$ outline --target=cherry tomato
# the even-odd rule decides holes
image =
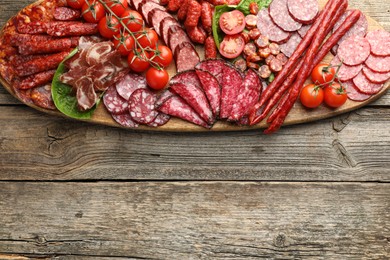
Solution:
[[[321,63],[316,66],[315,67],[311,73],[311,77],[312,81],[316,84],[320,84],[321,85],[329,82],[333,80],[335,73],[336,75],[336,69],[330,65],[328,64]]]
[[[129,30],[133,32],[137,32],[141,30],[143,26],[144,22],[142,18],[141,14],[136,11],[128,9],[121,15],[121,17]]]
[[[149,47],[154,49],[158,41],[158,37],[157,33],[153,30],[149,28],[145,28],[145,30],[141,32],[140,33],[137,37],[139,44],[144,48]]]
[[[113,36],[119,33],[121,26],[118,20],[118,19],[113,16],[106,16],[101,19],[98,24],[99,32],[102,36],[109,39],[113,38]]]
[[[162,69],[157,69],[153,67],[150,67],[146,73],[146,80],[149,87],[155,90],[160,90],[164,88],[167,84],[169,80],[169,76],[166,70]]]
[[[241,54],[243,50],[245,45],[245,41],[241,35],[226,35],[220,45],[220,54],[226,58],[231,59],[238,57]]]
[[[333,84],[326,87],[325,86],[324,95],[324,100],[327,105],[333,108],[337,108],[341,106],[346,102],[347,98],[347,96],[345,88],[343,87],[338,83],[333,83]]]
[[[67,0],[67,5],[74,9],[81,9],[83,5],[85,2],[85,0]]]
[[[308,108],[315,108],[319,106],[323,102],[324,98],[324,92],[322,88],[313,84],[307,84],[302,90],[300,94],[300,100],[303,105]]]
[[[82,11],[83,17],[87,22],[94,23],[98,23],[104,16],[105,18],[105,10],[103,5],[99,2],[95,0],[87,0],[82,7]]]
[[[243,31],[245,27],[246,21],[245,23],[245,18],[244,14],[240,11],[236,10],[233,11],[224,13],[220,16],[219,23],[221,29],[225,34],[232,35],[237,34]]]
[[[114,37],[112,41],[115,47],[122,56],[126,56],[130,54],[130,53],[133,49],[135,45],[134,39],[129,34],[123,33],[115,36]]]
[[[137,51],[134,50],[130,52],[129,56],[128,57],[128,62],[129,66],[133,71],[138,72],[143,72],[148,69],[150,65],[149,60],[151,55],[147,52],[142,53],[142,51],[138,49]]]
[[[155,53],[155,57],[152,59],[161,66],[164,67],[168,67],[172,61],[173,55],[172,56],[172,51],[167,46],[159,45],[157,48]]]
[[[107,5],[116,15],[120,17],[125,11],[127,9],[128,5],[127,0],[105,0],[105,1]]]

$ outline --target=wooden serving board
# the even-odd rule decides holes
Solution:
[[[357,102],[349,100],[341,107],[337,109],[332,109],[322,105],[318,108],[311,110],[304,107],[297,101],[285,121],[283,125],[291,125],[315,121],[346,113],[364,106],[376,100],[386,93],[390,85],[390,80],[385,83],[385,85],[381,91],[367,100],[362,102]],[[218,121],[210,130],[187,122],[177,118],[172,118],[166,125],[156,128],[144,126],[140,126],[139,128],[125,128],[128,129],[155,131],[183,132],[229,131],[237,131],[266,128],[268,125],[265,120],[254,126],[239,126],[223,121]],[[80,120],[82,121],[116,127],[124,128],[114,121],[105,108],[103,102],[100,103],[93,116],[90,120]],[[369,24],[368,31],[383,29],[381,25],[373,19],[366,15]],[[54,111],[43,109],[32,104],[27,105],[35,109],[51,115],[67,117],[58,111]],[[8,92],[12,94],[15,98],[19,98],[15,94],[12,87],[0,76],[0,82]],[[174,65],[171,65],[168,70],[171,77],[176,74],[176,69]],[[325,62],[330,62],[333,57],[333,55],[329,53],[324,59]],[[202,59],[204,54],[202,46],[198,46],[197,49]],[[319,4],[322,8],[327,0],[319,0]],[[31,4],[34,5],[39,4],[41,1]],[[311,83],[310,78],[305,83]],[[0,32],[0,37],[3,35],[3,31]]]

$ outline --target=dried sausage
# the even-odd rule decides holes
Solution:
[[[46,84],[47,83],[51,82],[54,76],[55,72],[55,70],[48,70],[50,71],[46,71],[35,74],[27,77],[22,80],[17,82],[14,86],[15,88],[24,89],[29,89]]]
[[[258,13],[257,20],[257,28],[260,30],[261,34],[266,36],[273,42],[280,43],[278,44],[285,42],[289,39],[290,35],[291,34],[281,29],[274,23],[270,17],[268,10],[269,9],[263,9]]]
[[[301,28],[302,24],[299,22],[295,21],[291,15],[290,14],[287,5],[287,0],[273,0],[270,5],[269,8],[269,13],[272,20],[277,25],[284,30],[290,32],[296,31]]]
[[[365,94],[372,95],[377,93],[383,88],[384,84],[378,83],[374,83],[369,81],[361,71],[357,76],[353,78],[353,82],[356,87],[360,92]]]
[[[133,92],[129,99],[129,112],[132,119],[136,122],[140,124],[148,124],[154,121],[158,114],[158,112],[155,108],[155,103],[157,99],[155,94],[150,91],[146,89],[138,89]]]
[[[179,10],[179,9],[183,3],[184,0],[169,0],[168,7],[167,5],[167,10],[171,12],[175,12]]]
[[[213,36],[208,36],[205,41],[205,47],[204,45],[205,51],[205,59],[213,59],[217,58],[217,50],[215,42]]]
[[[198,26],[194,26],[196,27],[186,27],[186,30],[188,35],[191,40],[192,41],[196,43],[203,44],[204,44],[207,36],[205,31],[204,31],[202,27]]]
[[[98,28],[97,24],[93,23],[73,22],[52,22],[48,24],[47,33],[48,34],[52,36],[60,37],[71,36],[77,36],[90,35],[97,34],[98,32]]]
[[[207,33],[210,34],[211,34],[212,30],[213,9],[210,3],[203,1],[201,4],[201,18],[202,26]]]
[[[69,38],[57,39],[49,40],[45,42],[36,42],[30,41],[18,46],[18,50],[21,55],[41,54],[50,53],[54,53],[64,51],[69,49],[78,45],[78,37],[73,38],[75,39]]]
[[[56,7],[54,13],[54,17],[56,20],[65,21],[72,21],[77,20],[80,18],[81,14],[80,10],[76,10],[71,8],[65,7]]]
[[[200,4],[195,0],[189,0],[187,14],[185,22],[185,27],[196,27],[198,26],[198,22],[201,16],[202,8]]]
[[[104,94],[103,98],[103,102],[107,110],[112,114],[117,114],[115,115],[123,114],[127,113],[129,108],[128,102],[124,98],[119,95],[115,87],[113,86],[112,86],[108,88]]]

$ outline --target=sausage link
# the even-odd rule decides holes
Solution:
[[[184,0],[170,0],[167,7],[167,10],[171,12],[175,12],[179,10],[179,9],[183,3]]]
[[[188,10],[189,2],[191,0],[184,0],[183,4],[182,5],[178,11],[177,15],[177,19],[180,21],[184,21],[186,18]]]
[[[50,71],[46,71],[29,76],[18,82],[15,85],[16,88],[26,90],[24,89],[29,89],[49,83],[53,78],[56,71],[57,70],[48,70]]]
[[[213,59],[217,58],[217,50],[215,42],[213,36],[208,36],[205,41],[205,59]]]
[[[188,35],[191,40],[192,41],[196,43],[203,44],[205,43],[206,38],[207,34],[206,33],[203,29],[203,28],[199,26],[194,26],[196,27],[186,27],[186,30]]]
[[[21,55],[41,54],[48,53],[54,53],[64,51],[77,46],[78,44],[78,37],[75,37],[76,39],[69,38],[59,39],[50,40],[45,42],[26,42],[22,45],[18,46],[18,50]]]
[[[185,22],[185,27],[196,27],[198,24],[201,14],[201,10],[202,8],[200,4],[195,0],[189,0],[188,6],[188,10],[187,15]]]
[[[48,25],[47,34],[51,35],[52,36],[62,37],[67,36],[81,36],[97,34],[98,32],[98,25],[94,23],[72,22],[49,22]]]
[[[80,10],[76,10],[71,8],[65,7],[56,7],[54,13],[54,17],[56,20],[63,21],[72,21],[77,20],[80,18],[81,14]]]
[[[201,4],[201,19],[202,25],[205,30],[208,34],[211,34],[212,32],[212,23],[213,9],[210,3],[205,1],[204,0]]]

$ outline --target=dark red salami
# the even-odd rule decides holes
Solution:
[[[368,28],[368,23],[367,19],[364,14],[359,11],[361,15],[360,16],[359,20],[352,26],[338,42],[339,44],[350,37],[351,36],[359,36],[363,37],[366,35]],[[338,20],[333,28],[333,32],[334,32],[343,24],[346,19],[352,12],[357,10],[347,10]]]
[[[289,39],[286,43],[280,44],[280,48],[282,53],[283,53],[288,57],[290,57],[293,53],[299,44],[302,40],[302,39],[298,33],[296,32],[294,33],[292,33],[290,38]]]
[[[220,118],[224,119],[229,117],[231,113],[234,102],[235,103],[243,78],[241,74],[237,69],[230,65],[224,63],[223,71],[223,75],[221,95],[221,103]]]
[[[319,9],[317,0],[287,0],[287,2],[288,10],[291,16],[297,21],[301,23],[308,24],[312,22],[314,20],[318,13]]]
[[[390,54],[390,33],[386,31],[382,30],[375,30],[377,31],[372,31],[368,32],[366,38],[370,44],[371,46],[371,53],[378,56],[389,56]]]
[[[205,122],[211,125],[215,119],[212,112],[210,105],[205,94],[202,89],[194,85],[190,84],[175,83],[175,84],[170,85],[170,89],[184,99]]]
[[[16,34],[11,34],[7,39],[8,43],[13,46],[20,46],[30,42],[35,43],[40,43],[50,41],[56,38],[46,35],[36,35],[26,34],[22,34],[14,33]]]
[[[169,98],[159,107],[159,111],[166,114],[176,117],[206,128],[211,128],[211,126],[206,123],[181,97],[174,95]]]
[[[42,108],[51,110],[55,110],[56,108],[53,101],[51,93],[51,84],[46,84],[46,85],[32,89],[30,96],[31,96],[31,99],[35,105]]]
[[[163,113],[159,113],[157,117],[155,118],[153,122],[149,123],[148,126],[153,127],[158,127],[164,125],[169,121],[171,117],[168,115]]]
[[[44,42],[36,42],[30,41],[18,46],[18,50],[21,55],[42,54],[50,53],[54,53],[68,50],[69,49],[78,45],[78,37],[74,37],[76,38],[70,38],[58,39],[48,40]]]
[[[260,10],[257,16],[257,28],[260,30],[261,34],[268,37],[270,41],[275,42],[280,44],[285,42],[289,39],[290,35],[291,34],[279,28],[272,20],[269,14],[268,9],[263,9],[261,10]]]
[[[173,53],[175,54],[176,52],[177,47],[181,45],[185,42],[191,43],[191,41],[187,35],[187,34],[183,29],[182,27],[178,26],[171,26],[168,31],[168,44]]]
[[[198,69],[196,69],[196,73],[198,77],[202,87],[208,99],[213,112],[214,116],[217,117],[219,116],[221,97],[221,87],[216,78],[210,73],[206,71]]]
[[[46,84],[47,83],[51,82],[54,76],[55,72],[55,70],[49,70],[51,71],[47,71],[35,74],[27,77],[18,82],[17,81],[14,85],[15,88],[24,89],[29,89]]]
[[[371,54],[367,59],[365,62],[366,66],[370,68],[372,70],[376,72],[383,73],[389,72],[390,70],[390,55],[385,57],[381,57],[377,56]]]
[[[362,70],[363,66],[364,65],[360,64],[355,66],[350,66],[343,64],[342,64],[338,72],[338,76],[339,80],[343,82],[348,81],[352,79]],[[337,56],[335,56],[332,60],[330,64],[333,66],[336,66],[341,64],[341,62]],[[335,67],[335,70],[337,70],[337,67]]]
[[[148,124],[152,122],[157,117],[158,113],[155,108],[156,95],[150,91],[146,89],[138,89],[133,92],[129,99],[129,112],[132,119],[136,122],[142,124]]]
[[[200,59],[198,54],[193,45],[189,42],[184,42],[184,43],[177,47],[175,52],[174,55],[176,67],[177,72],[180,72],[188,70],[194,69],[196,65],[200,62]]]
[[[353,80],[353,82],[357,89],[362,93],[372,95],[377,93],[383,88],[383,84],[381,84],[373,83],[368,80],[363,73],[364,72],[360,72]]]
[[[339,45],[337,44],[333,46],[331,50],[331,52],[335,57],[337,54],[337,52]]]
[[[165,44],[168,45],[169,43],[168,32],[171,26],[172,27],[176,26],[180,27],[180,26],[175,18],[171,17],[165,17],[160,23],[160,35],[162,38]]]
[[[300,35],[302,39],[304,36],[305,36],[309,29],[310,29],[311,25],[304,25],[297,31],[299,35],[299,37]]]
[[[169,89],[166,89],[160,93],[155,104],[155,105],[157,109],[170,98],[173,96],[177,95],[174,93],[168,88]]]
[[[390,79],[390,72],[384,73],[379,73],[372,70],[365,66],[362,71],[363,71],[363,73],[366,77],[369,80],[374,83],[384,83],[388,80]]]
[[[52,22],[48,24],[47,34],[58,37],[73,36],[93,35],[98,33],[98,28],[97,24],[93,23],[73,22]]]
[[[201,83],[195,71],[196,70],[188,70],[190,71],[185,71],[177,74],[173,77],[171,78],[170,83],[171,84],[181,83],[184,84],[190,84],[195,86],[199,88],[201,88]]]
[[[129,113],[125,113],[125,114],[116,115],[112,114],[111,115],[114,120],[119,124],[122,126],[129,128],[136,128],[140,125],[139,124],[133,121]]]
[[[57,20],[64,21],[72,21],[77,20],[80,18],[81,14],[82,13],[78,10],[66,7],[56,7],[55,10],[54,14],[54,18]]]
[[[151,0],[147,1],[143,1],[139,6],[139,10],[142,15],[147,22],[148,20],[149,13],[150,13],[155,9],[159,9],[164,11],[166,10],[164,7],[153,1],[149,1]]]
[[[372,96],[367,94],[362,93],[357,89],[352,80],[350,81],[344,82],[343,85],[346,90],[348,98],[351,100],[360,102],[366,100]]]
[[[27,23],[23,22],[19,22],[17,25],[17,30],[19,33],[26,34],[43,34],[47,32],[47,23],[43,22],[35,21],[37,22],[31,22]]]
[[[173,16],[167,12],[163,10],[156,8],[149,13],[148,19],[149,23],[160,37],[161,38],[163,37],[161,33],[161,27],[162,23],[160,22],[166,18],[173,18]]]
[[[119,95],[114,86],[112,86],[107,89],[103,97],[103,101],[105,106],[110,113],[118,115],[119,114],[123,114],[128,112],[129,106],[127,100],[124,99]]]
[[[121,81],[116,84],[116,89],[119,95],[126,100],[128,100],[131,95],[135,90],[140,89],[146,89],[147,87],[146,78],[143,76],[137,74],[131,73],[125,76]]]
[[[292,32],[297,30],[301,28],[302,24],[301,23],[294,20],[290,14],[288,10],[287,4],[287,0],[273,0],[270,5],[269,8],[269,14],[273,22],[285,31]]]
[[[364,38],[360,36],[351,36],[340,44],[338,48],[337,55],[342,62],[347,65],[352,66],[358,65],[363,63],[368,57],[370,54],[370,45],[368,41]]]
[[[200,69],[208,72],[212,74],[217,80],[220,85],[222,85],[223,73],[223,68],[225,64],[225,61],[221,59],[213,59],[209,60],[206,60],[201,62],[196,65],[196,69]]]

